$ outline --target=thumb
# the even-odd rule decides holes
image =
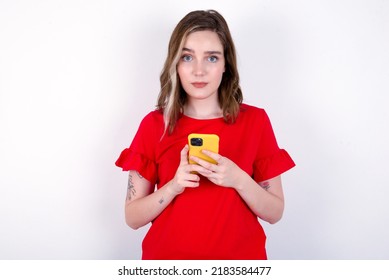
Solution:
[[[180,165],[184,164],[188,164],[188,155],[189,147],[187,143],[181,151],[180,154]]]

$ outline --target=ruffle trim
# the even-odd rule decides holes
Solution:
[[[128,148],[122,151],[119,157],[115,163],[117,167],[121,167],[123,171],[135,170],[139,172],[141,176],[142,176],[153,184],[155,184],[157,179],[157,171],[156,164],[151,160],[139,153],[133,151]]]
[[[271,156],[257,161],[254,167],[254,181],[259,182],[273,178],[287,171],[295,166],[294,162],[286,150],[280,149],[277,153]]]

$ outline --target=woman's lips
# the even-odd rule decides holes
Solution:
[[[204,82],[195,82],[191,84],[193,85],[193,86],[197,88],[202,88],[206,86],[208,84]]]

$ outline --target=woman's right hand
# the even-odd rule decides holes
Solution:
[[[178,194],[182,193],[187,187],[194,188],[199,186],[200,175],[191,172],[196,171],[207,176],[209,171],[200,165],[194,164],[189,164],[188,159],[188,152],[189,148],[187,144],[181,151],[180,159],[180,163],[175,174],[174,178],[158,190],[154,191],[154,185],[140,175],[137,171],[131,170],[129,175],[128,194],[126,201],[125,208],[126,222],[131,228],[136,229],[145,225],[154,220]]]
[[[189,164],[188,160],[188,156],[189,146],[185,144],[185,147],[181,150],[180,155],[180,163],[174,177],[170,182],[168,189],[176,195],[180,194],[184,191],[186,187],[195,188],[199,186],[200,176],[197,174],[191,173],[195,171],[203,173],[208,173],[209,171],[201,166],[194,164]]]

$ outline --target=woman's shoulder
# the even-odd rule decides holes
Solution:
[[[151,111],[144,116],[139,125],[139,126],[138,130],[143,132],[144,133],[151,133],[157,135],[156,138],[160,134],[162,135],[164,128],[164,126],[163,113],[157,110],[153,110],[155,111]]]
[[[240,114],[243,116],[252,118],[255,117],[262,117],[266,115],[266,113],[265,109],[261,108],[251,105],[244,103],[242,103],[240,107]]]
[[[153,110],[155,111],[151,111],[144,116],[141,120],[138,129],[138,133],[145,135],[151,139],[160,139],[161,136],[163,132],[164,128],[163,114],[157,110]]]
[[[149,125],[153,126],[163,123],[163,113],[159,110],[153,110],[148,113],[143,117],[142,122],[143,125]]]

